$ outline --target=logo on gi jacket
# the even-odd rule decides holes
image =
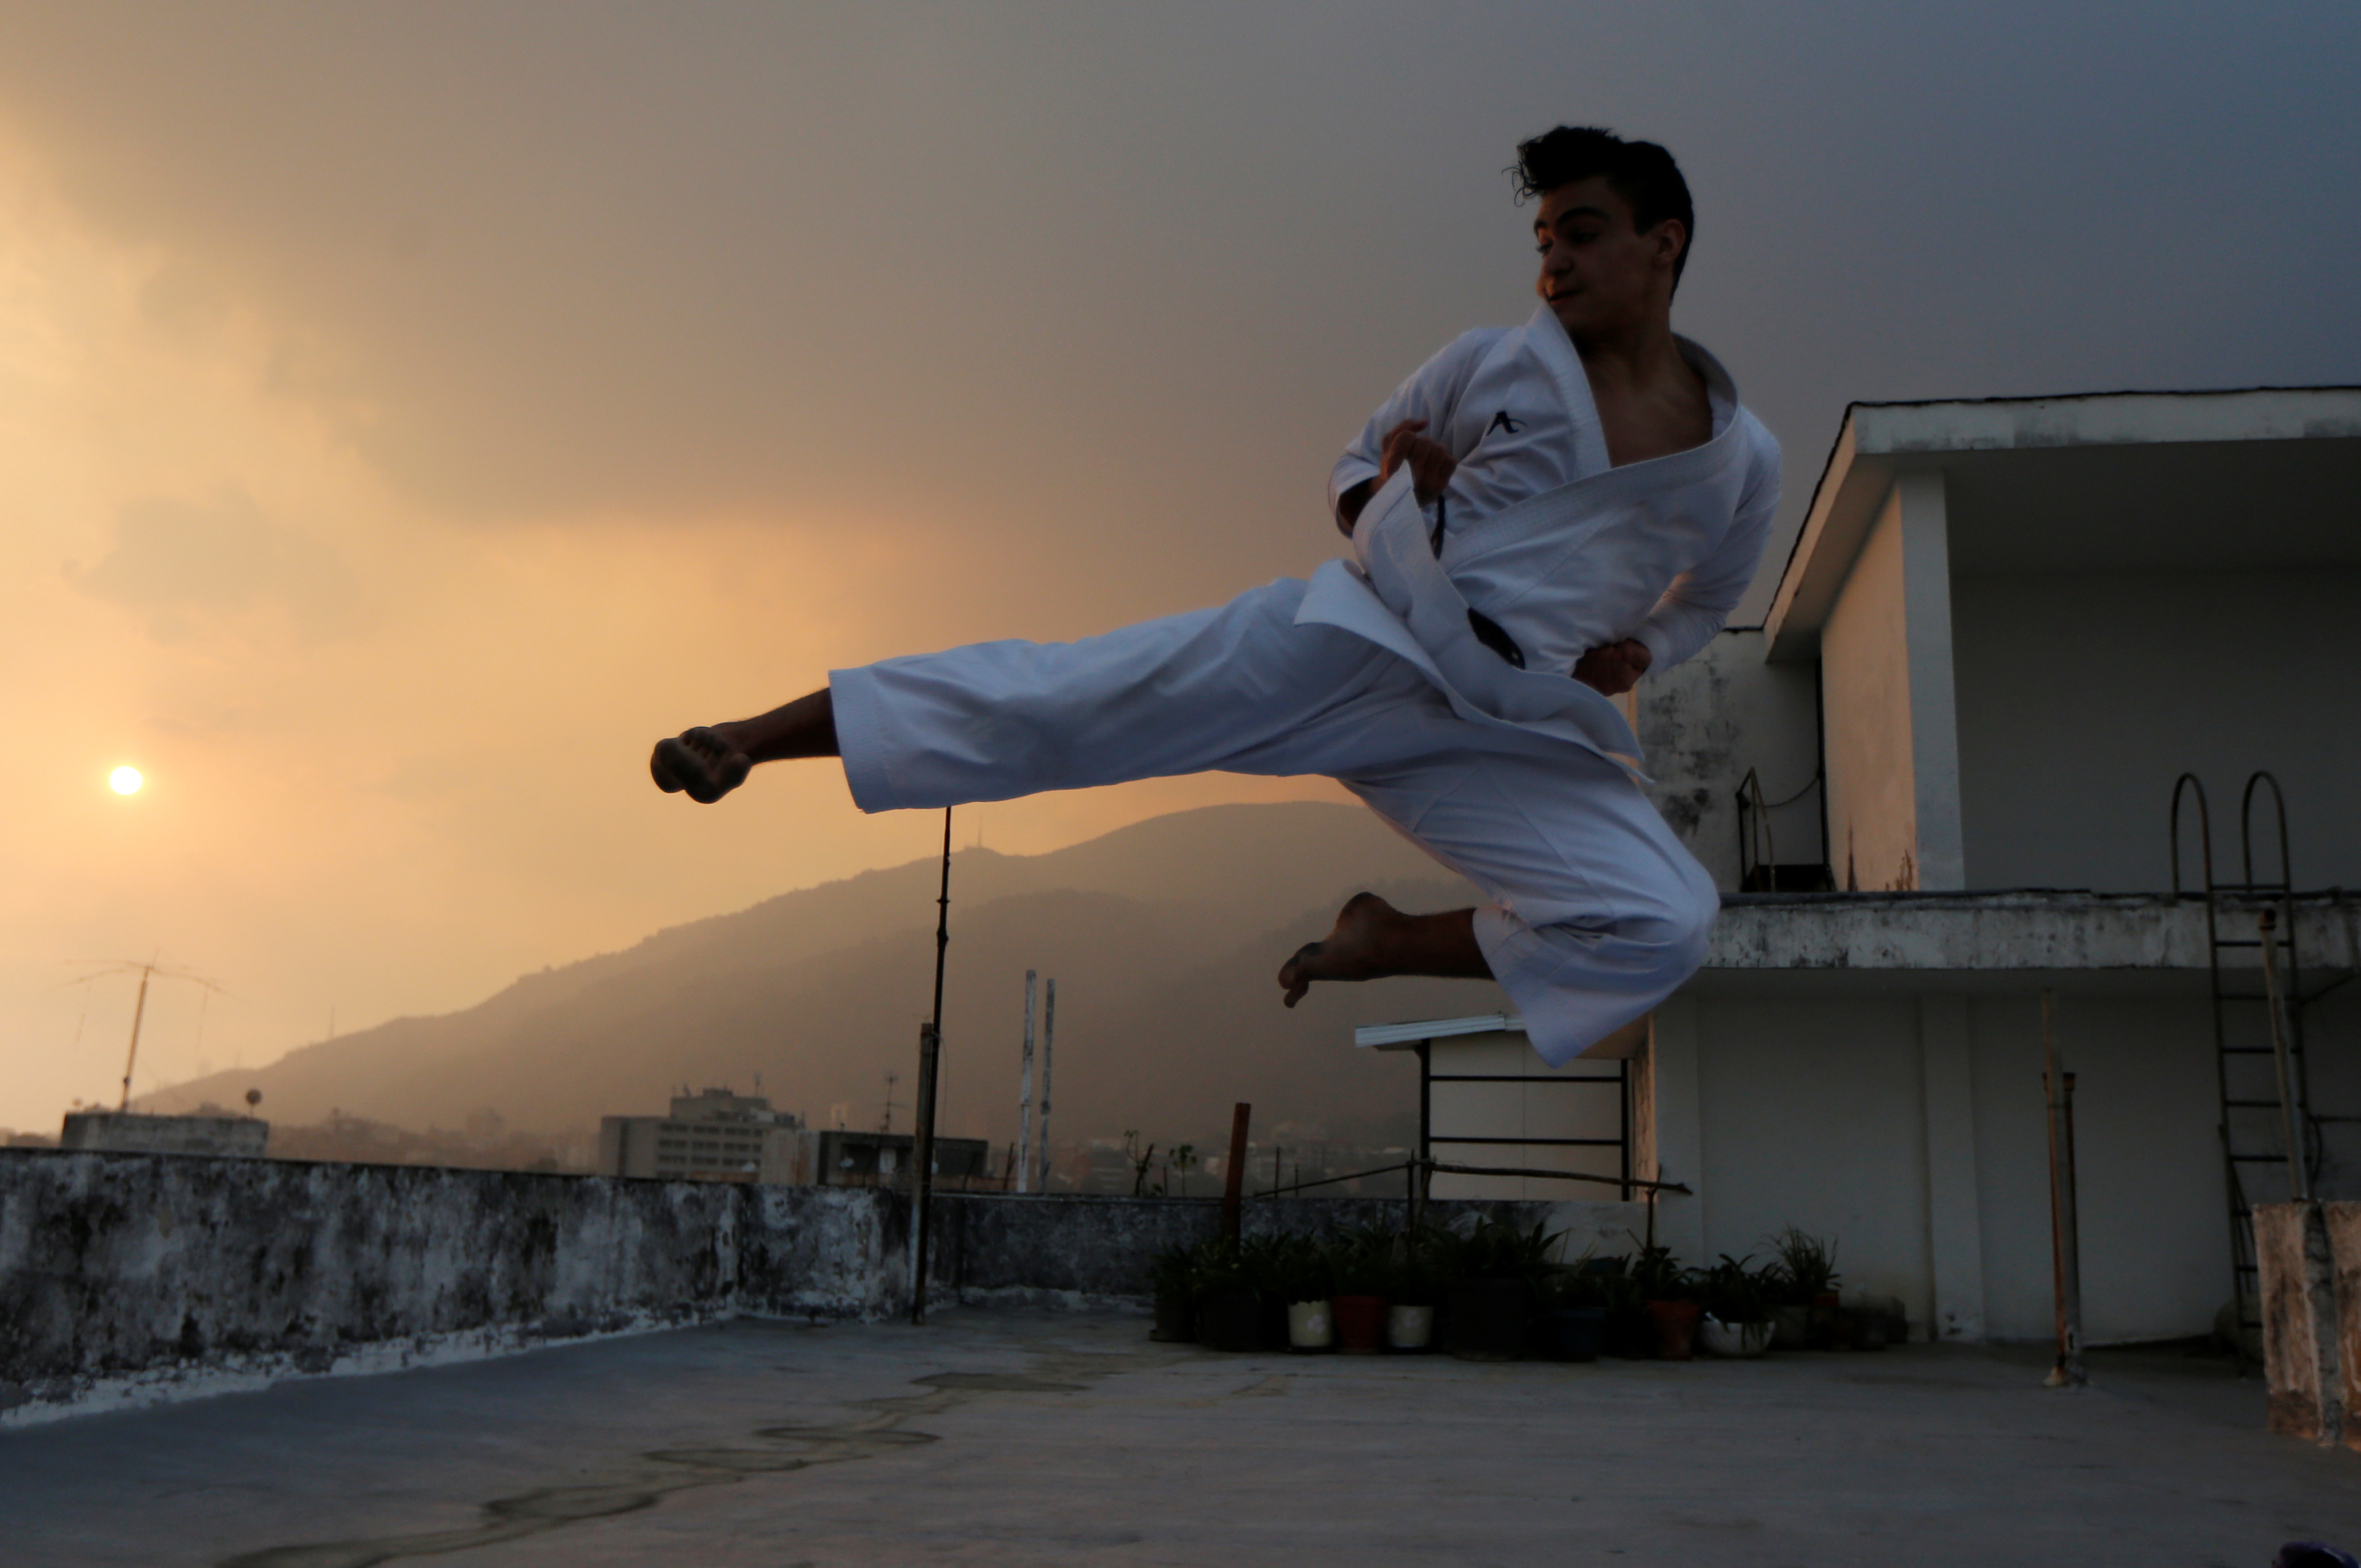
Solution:
[[[1500,430],[1511,434],[1518,433],[1522,427],[1521,422],[1512,418],[1506,409],[1497,411],[1485,433],[1488,436],[1493,430]]]

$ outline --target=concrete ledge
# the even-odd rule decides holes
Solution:
[[[1718,970],[1980,970],[1983,971],[2182,970],[2202,976],[2209,966],[2205,907],[2201,898],[2033,890],[1985,893],[1728,895],[1699,980],[1710,982]],[[2312,894],[2295,901],[2298,948],[2307,978],[2349,972],[2361,942],[2361,900]],[[2259,963],[2253,950],[2233,952],[2240,968]]]

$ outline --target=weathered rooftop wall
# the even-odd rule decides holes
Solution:
[[[540,1342],[689,1321],[741,1310],[873,1318],[906,1300],[901,1207],[884,1193],[640,1181],[495,1171],[12,1149],[0,1151],[0,1419],[23,1419],[31,1406],[99,1408],[335,1370],[368,1370],[524,1348]]]
[[[554,1341],[654,1328],[733,1314],[884,1319],[908,1309],[910,1207],[895,1190],[675,1182],[498,1171],[0,1148],[0,1423],[258,1387],[290,1376],[379,1370],[513,1352]],[[1086,1307],[1145,1302],[1148,1262],[1162,1245],[1211,1234],[1219,1223],[1215,1201],[941,1195],[930,1272],[933,1299]],[[1433,1203],[1432,1218],[1455,1223],[1489,1212],[1569,1232],[1572,1249],[1623,1250],[1645,1219],[1640,1204]],[[1401,1223],[1400,1201],[1296,1199],[1249,1202],[1249,1232]]]

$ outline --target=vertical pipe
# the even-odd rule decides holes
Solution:
[[[2298,1118],[2289,1044],[2289,1027],[2278,973],[2277,956],[2276,912],[2266,908],[2259,916],[2259,934],[2270,1034],[2285,1144],[2290,1199],[2301,1203],[2311,1200],[2308,1163]]]
[[[915,1326],[925,1322],[934,1151],[934,1133],[940,1039],[937,1026],[929,1022],[920,1025],[920,1065],[913,1154],[915,1172],[914,1182],[915,1237],[912,1255],[911,1321]]]
[[[1411,1174],[1411,1220],[1413,1230],[1422,1225],[1431,1180],[1431,1134],[1432,1112],[1431,1041],[1421,1041],[1416,1048],[1420,1075],[1419,1109],[1419,1135],[1417,1158]]]
[[[914,1211],[912,1322],[923,1325],[929,1251],[934,1141],[948,933],[948,890],[952,842],[952,808],[946,806],[938,905],[937,946],[931,1022],[922,1029],[919,1098],[914,1138],[915,1172],[913,1179]]]
[[[1038,1100],[1038,1190],[1045,1194],[1049,1191],[1052,1163],[1050,1137],[1052,1054],[1056,995],[1054,977],[1044,981],[1042,1028],[1040,1049],[1040,1091]]]
[[[120,1111],[127,1113],[137,1046],[144,1014],[144,1005],[153,970],[152,966],[142,969],[142,977],[137,995],[122,1090]]]
[[[2079,1269],[2079,1239],[2071,1114],[2072,1075],[2060,1071],[2054,1036],[2054,992],[2044,989],[2041,999],[2045,1091],[2047,1095],[2053,1224],[2053,1273],[2056,1302],[2057,1359],[2045,1386],[2080,1387],[2087,1383],[2082,1356]]]
[[[1620,1117],[1619,1146],[1621,1184],[1620,1194],[1621,1201],[1628,1202],[1632,1197],[1631,1121],[1631,1065],[1629,1057],[1618,1060],[1618,1078]]]
[[[1020,1118],[1016,1190],[1021,1194],[1028,1191],[1032,1154],[1032,1078],[1035,1045],[1037,972],[1028,969],[1025,981],[1025,1005],[1020,1074]]]
[[[1251,1106],[1249,1102],[1235,1102],[1228,1158],[1225,1168],[1222,1219],[1223,1235],[1235,1244],[1241,1235],[1243,1187],[1246,1169]]]

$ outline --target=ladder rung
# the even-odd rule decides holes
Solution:
[[[2223,1100],[2222,1104],[2228,1108],[2244,1108],[2278,1110],[2281,1108],[2281,1101],[2274,1100]]]
[[[2231,1155],[2227,1157],[2234,1162],[2261,1162],[2286,1163],[2288,1157],[2283,1153],[2243,1155]]]
[[[2251,1054],[2273,1054],[2274,1047],[2219,1047],[2216,1051],[2223,1055]]]

